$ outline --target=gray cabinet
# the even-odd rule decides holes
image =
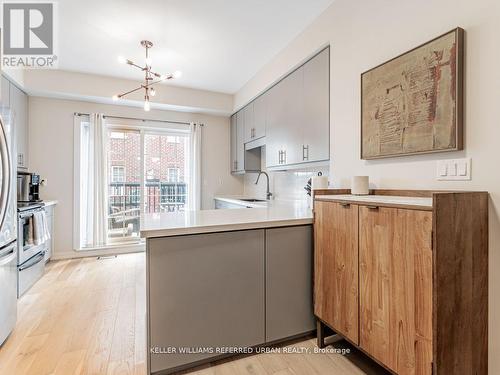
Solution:
[[[2,76],[1,79],[1,90],[0,94],[1,94],[0,100],[2,107],[9,108],[10,106],[10,83],[6,78]]]
[[[266,230],[266,342],[271,342],[303,333],[309,332],[315,329],[315,323],[313,312],[312,280],[313,258],[312,226],[299,226],[270,229]]]
[[[243,142],[246,143],[254,139],[254,132],[255,128],[254,117],[254,104],[255,103],[251,102],[240,111],[243,113],[244,119],[244,137]]]
[[[149,343],[148,348],[185,347],[189,348],[244,347],[261,344],[265,342],[264,308],[264,230],[249,230],[243,231],[182,236],[153,239],[148,240],[147,260],[148,270],[148,311]],[[190,354],[158,354],[150,353],[150,372],[154,373],[165,369],[170,369],[217,355],[208,353]]]
[[[268,95],[261,95],[253,102],[254,110],[254,126],[253,139],[258,139],[266,136],[266,123],[267,107],[267,103]]]
[[[17,164],[18,168],[25,169],[29,169],[29,151],[28,108],[28,96],[22,91],[14,85],[10,83],[10,107],[16,136],[17,150]]]
[[[237,134],[236,153],[237,157],[236,170],[239,171],[243,171],[245,168],[244,160],[245,154],[244,142],[245,122],[245,111],[240,111],[236,114],[237,126]]]
[[[54,237],[54,224],[55,216],[54,218],[55,205],[50,205],[45,207],[47,221],[48,229],[50,236],[50,238],[47,244],[46,249],[44,260],[47,262],[51,259],[53,253],[55,240]]]
[[[232,129],[237,138],[231,138],[235,155],[232,161],[232,172],[239,172],[260,170],[260,158],[245,151],[245,143],[248,149],[265,145],[266,149],[266,167],[278,169],[294,165],[300,165],[305,163],[325,161],[329,160],[330,150],[330,110],[330,77],[329,73],[330,65],[330,51],[328,47],[291,73],[238,112],[232,116]],[[251,142],[261,138],[261,142]]]
[[[329,114],[330,101],[329,94],[329,84],[330,80],[329,71],[329,49],[326,49],[314,58],[307,62],[303,68],[303,105],[302,148],[302,161],[307,162],[320,161],[329,159]]]
[[[302,143],[298,141],[301,137],[302,132],[303,104],[302,98],[303,72],[301,68],[299,68],[268,91],[269,97],[268,125],[266,129],[266,167],[272,167],[299,163],[299,150]]]
[[[261,168],[260,149],[246,150],[245,147],[245,126],[247,118],[249,122],[254,115],[250,115],[248,110],[243,109],[231,116],[230,124],[231,128],[231,173],[243,173],[247,171],[259,171]],[[253,106],[252,108],[252,114],[253,112]]]
[[[245,115],[245,137],[244,142],[247,143],[261,138],[265,136],[266,124],[266,101],[267,95],[264,94],[259,97],[242,109]]]
[[[192,353],[186,354],[161,352],[162,348],[193,348],[248,347],[286,339],[313,331],[315,327],[312,304],[312,225],[279,228],[247,230],[147,239],[147,315],[148,339],[149,373],[162,372],[172,372],[208,361],[217,356],[217,352]],[[155,354],[155,348],[161,351]]]
[[[237,170],[237,123],[236,114],[233,114],[230,119],[230,146],[231,168],[231,172],[236,172]]]

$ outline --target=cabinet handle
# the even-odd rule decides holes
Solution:
[[[349,208],[350,207],[350,203],[340,203],[341,206],[345,208]]]
[[[303,161],[305,161],[309,159],[309,145],[303,145]]]
[[[369,208],[367,209],[374,210],[378,210],[379,207],[377,206],[370,205],[365,207]]]

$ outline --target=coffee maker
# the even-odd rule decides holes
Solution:
[[[31,202],[41,202],[39,190],[41,181],[39,174],[27,172],[18,172],[18,179],[17,200],[24,203]]]

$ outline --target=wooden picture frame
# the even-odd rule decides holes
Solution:
[[[361,159],[367,160],[399,156],[463,150],[463,118],[464,96],[463,92],[464,72],[464,30],[458,27],[375,67],[361,74]]]

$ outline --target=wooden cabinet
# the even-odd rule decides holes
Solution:
[[[488,194],[484,192],[447,192],[374,190],[372,197],[357,198],[340,189],[328,189],[316,192],[314,204],[315,261],[314,266],[314,311],[318,321],[318,346],[324,346],[324,331],[328,328],[346,338],[393,373],[404,375],[458,374],[471,375],[486,375],[488,371]]]
[[[362,205],[359,209],[360,253],[359,271],[360,279],[360,347],[398,374],[431,374],[432,352],[432,212],[424,211],[381,207],[371,208]]]
[[[312,292],[312,256],[313,252],[312,229],[310,225],[303,226],[266,229],[266,252],[265,263],[266,285],[266,342],[271,342],[304,333],[312,332],[315,328],[315,322],[313,313]]]
[[[315,248],[314,267],[315,271],[314,286],[315,299],[314,310],[315,315],[334,329],[345,336],[353,343],[358,344],[358,229],[358,206],[354,205],[329,202],[315,202]]]

